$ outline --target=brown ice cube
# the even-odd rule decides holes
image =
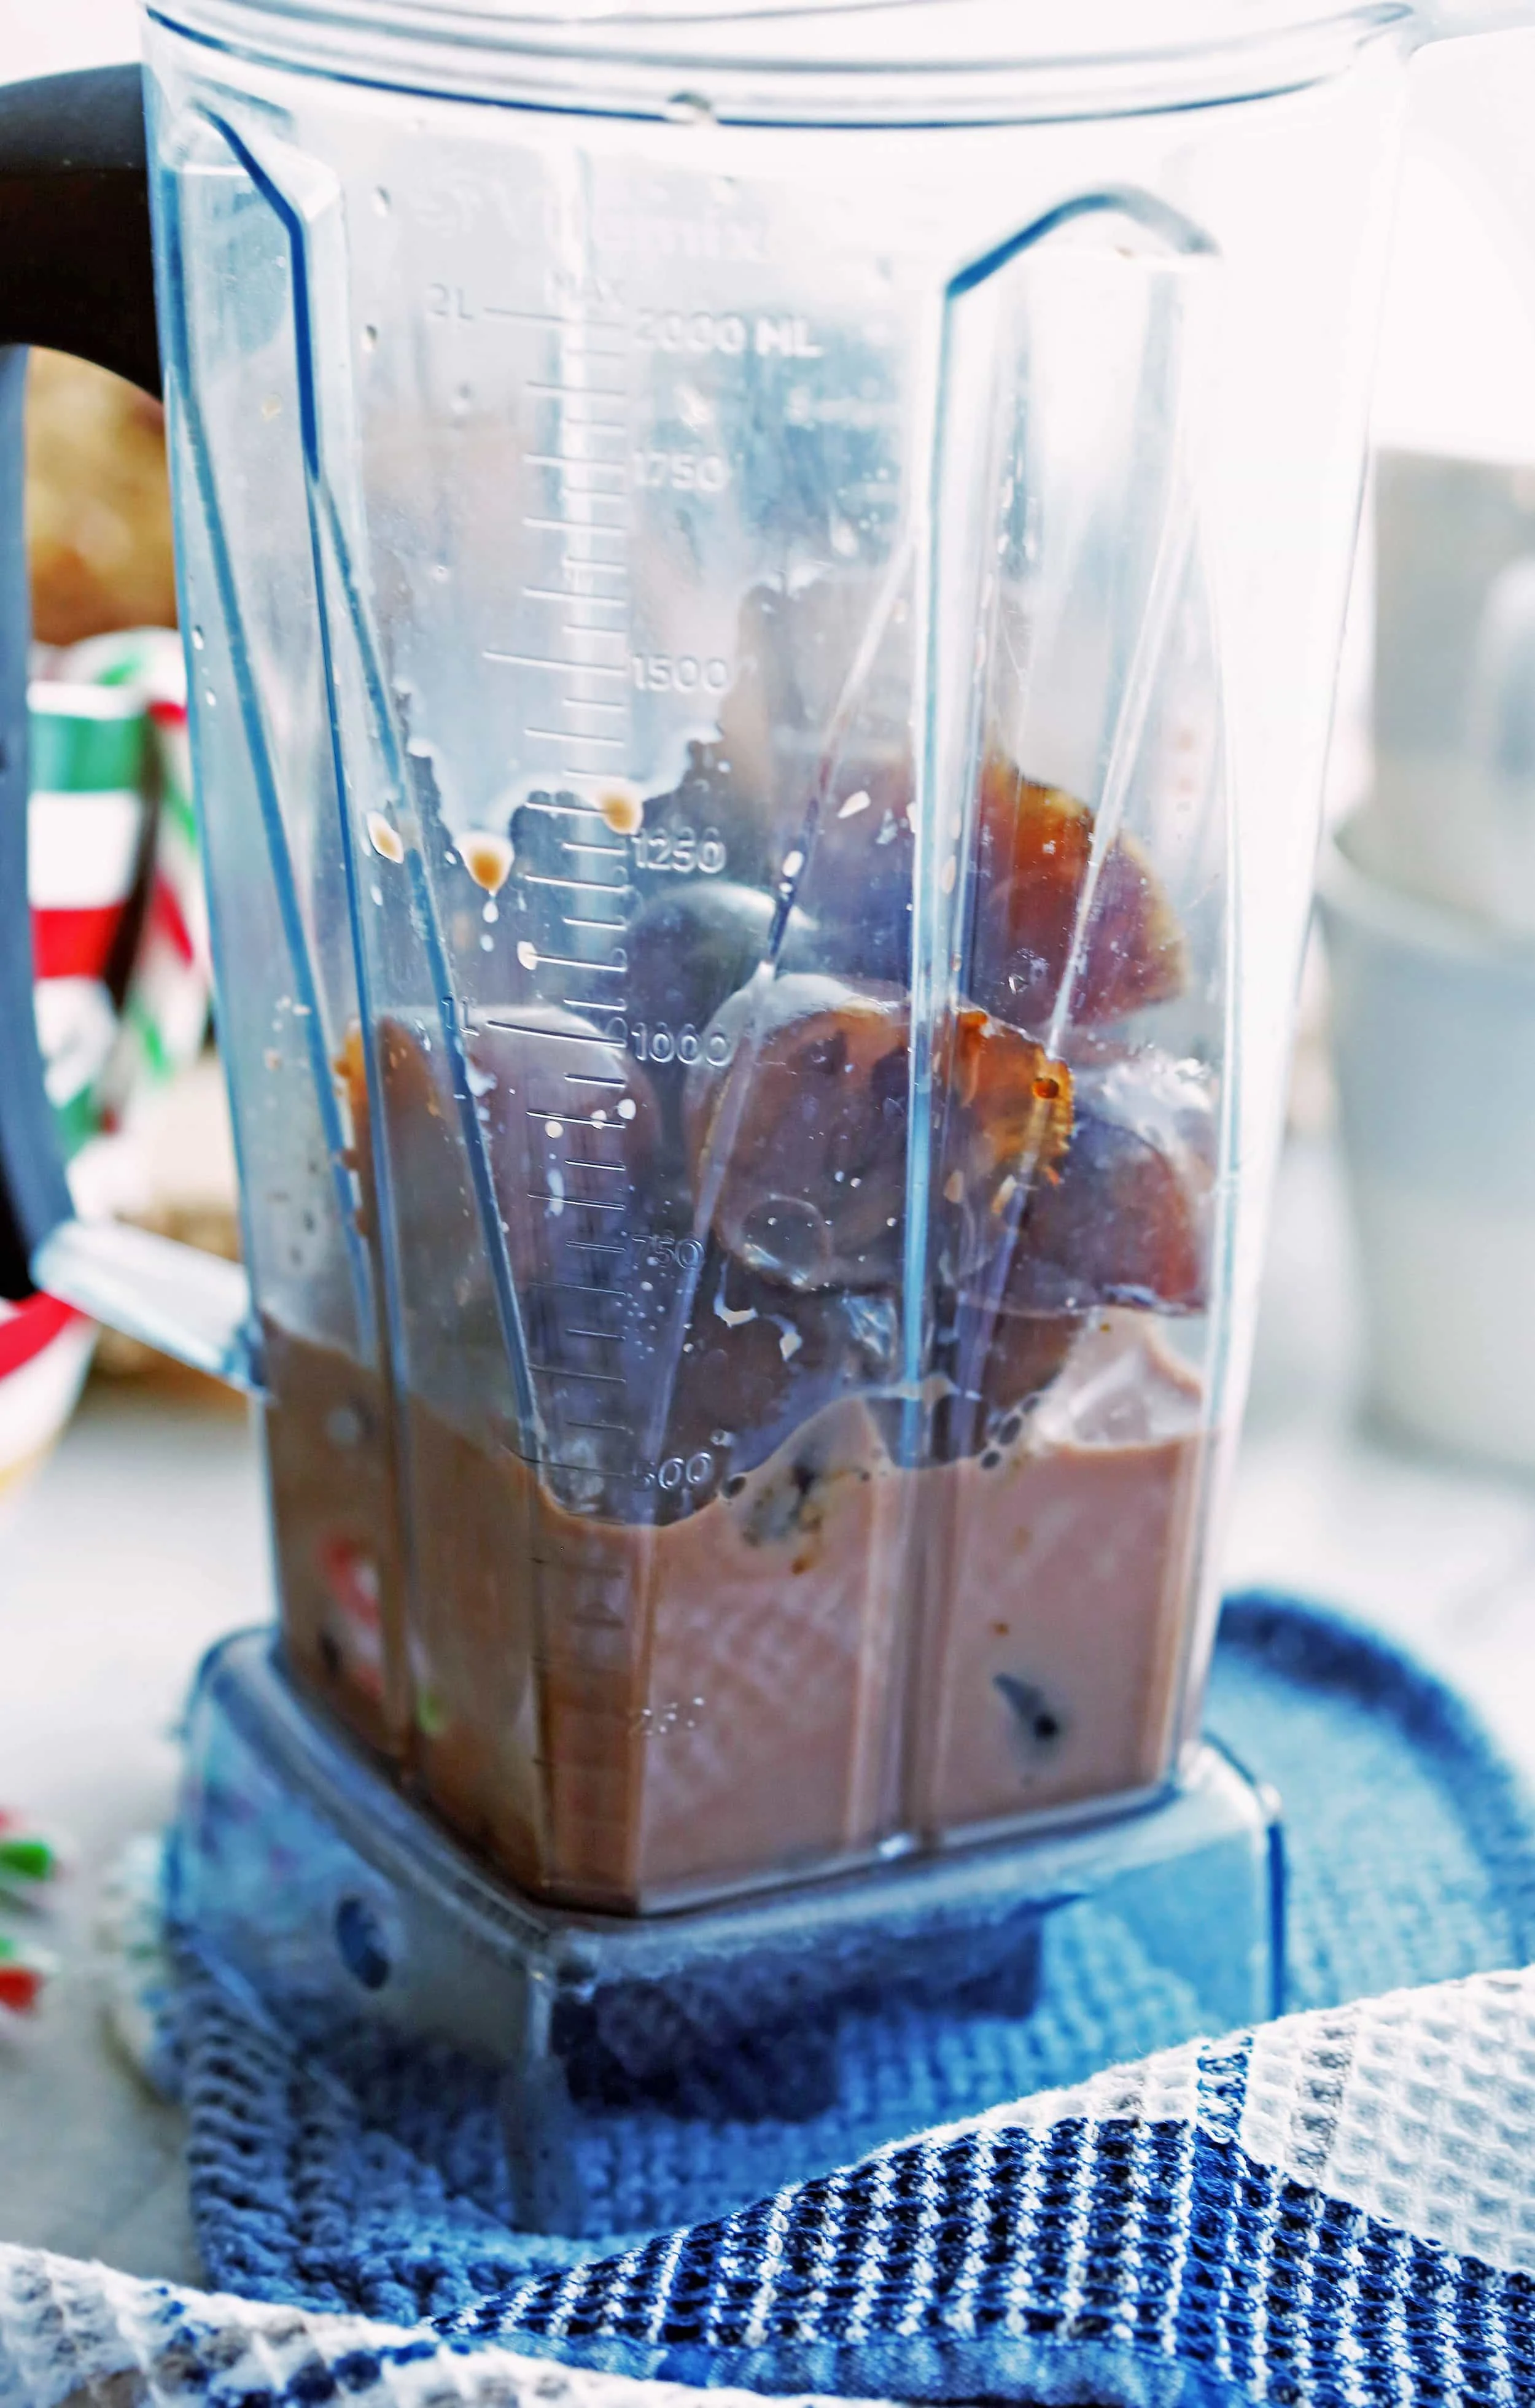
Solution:
[[[908,1008],[900,989],[809,974],[757,980],[730,998],[710,1025],[724,1062],[704,1061],[689,1076],[684,1112],[695,1195],[726,1250],[745,1266],[796,1290],[881,1287],[898,1268],[907,1147]]]
[[[796,1292],[751,1273],[712,1247],[694,1297],[692,1314],[681,1337],[659,1342],[648,1381],[630,1383],[663,1397],[664,1432],[655,1450],[673,1470],[672,1488],[657,1496],[655,1519],[670,1521],[719,1493],[736,1494],[742,1476],[839,1396],[887,1383],[895,1375],[897,1319],[892,1299],[876,1295],[831,1291]]]
[[[909,1153],[910,1001],[903,989],[880,982],[794,974],[754,982],[728,1001],[710,1026],[722,1062],[706,1061],[690,1075],[684,1107],[695,1197],[724,1248],[748,1268],[796,1290],[881,1288],[897,1280],[901,1266]],[[1022,1171],[1049,1175],[1065,1148],[1072,1112],[1070,1071],[1008,1024],[967,1008],[941,1025],[934,1048],[940,1093],[940,1212],[985,1228],[1003,1209]]]
[[[931,1460],[947,1461],[980,1451],[995,1441],[998,1430],[1014,1437],[1024,1413],[1058,1373],[1083,1327],[1080,1314],[1015,1312],[990,1305],[983,1295],[940,1292],[935,1351],[936,1368],[950,1384],[934,1403],[926,1441]]]
[[[1071,1025],[1095,1026],[1178,996],[1187,982],[1187,955],[1183,933],[1159,879],[1136,838],[1125,832],[1111,840],[1099,865],[1085,925],[1079,935],[1076,924],[1094,845],[1094,819],[1086,806],[1062,790],[1033,781],[995,750],[985,759],[981,783],[978,869],[980,898],[970,984],[977,1002],[1026,1028],[1043,1029],[1060,999]]]
[[[1216,1133],[1212,1082],[1201,1065],[1146,1049],[1077,1067],[1074,1082],[1074,1120],[1069,1142],[1054,1178],[1034,1181],[1022,1209],[1001,1297],[1011,1312],[1081,1312],[1105,1304],[1138,1305],[1183,1314],[1203,1311],[1208,1298],[1211,1221]]]

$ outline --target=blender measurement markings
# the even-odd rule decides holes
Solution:
[[[562,517],[549,517],[527,515],[523,522],[525,526],[538,530],[551,530],[569,535],[579,533],[590,538],[604,537],[622,542],[626,541],[626,529],[621,526],[610,526]],[[584,495],[578,498],[592,502],[599,501],[623,507],[622,496]]]
[[[618,541],[624,540],[624,530],[620,527],[608,526],[593,521],[580,522],[566,518],[545,518],[529,516],[524,518],[524,525],[532,529],[553,530],[568,535],[581,534],[588,538],[610,537]],[[584,502],[608,504],[619,502],[621,497],[597,494],[582,494],[568,497]],[[583,599],[587,597],[571,595],[569,600]]]
[[[549,669],[590,675],[624,678],[627,672],[623,667],[597,663],[572,662],[551,656],[521,655],[494,649],[486,648],[483,655],[488,661],[522,666]]]
[[[528,310],[509,305],[483,304],[483,314],[528,323],[554,326],[567,334],[583,334],[591,330],[616,330],[623,325],[623,318],[612,316],[595,317],[584,315],[578,317],[563,312]]]
[[[524,731],[529,737],[568,744],[585,743],[610,749],[624,749],[624,739],[575,731],[557,731],[538,727],[526,726]]]
[[[548,454],[524,454],[527,464],[552,468],[568,477],[578,468],[595,475],[603,474],[615,476],[622,481],[625,473],[622,465],[589,459]],[[610,498],[603,494],[576,492],[568,497],[573,500],[591,500]]]
[[[552,782],[610,777],[628,746],[630,666],[627,640],[628,435],[626,385],[602,381],[625,375],[627,321],[623,314],[508,309],[504,315],[554,332],[525,387],[530,404],[551,400],[555,417],[532,419],[546,441],[519,454],[525,467],[547,480],[522,523],[552,538],[521,592],[528,602],[559,604],[560,616],[541,638],[567,653],[488,647],[484,656],[534,677],[560,672],[539,708],[563,721],[609,720],[610,729],[523,723],[524,740],[564,748]],[[625,1200],[527,1192],[538,1207],[565,1209],[576,1228],[625,1220],[630,1179],[623,1124],[588,1125],[594,1096],[623,1096],[628,1047],[624,994],[629,966],[622,947],[634,890],[628,876],[630,848],[615,839],[595,805],[550,801],[531,805],[548,816],[587,821],[595,842],[555,832],[556,845],[572,863],[571,876],[524,870],[530,905],[544,895],[524,956],[545,1000],[593,1026],[621,1027],[623,1040],[568,1028],[555,1032],[570,1044],[605,1048],[611,1059],[608,1074],[567,1071],[562,1082],[587,1090],[571,1100],[572,1138],[614,1149],[615,1156],[554,1154],[566,1171],[611,1176]],[[626,1232],[611,1238],[566,1239],[583,1252],[612,1255],[604,1290],[624,1311],[616,1270],[630,1253]],[[624,1372],[597,1373],[546,1361],[532,1366],[539,1378],[628,1388]],[[565,1337],[588,1344],[622,1345],[623,1332],[556,1321],[550,1351],[557,1355]],[[607,998],[559,993],[558,969],[615,982]],[[560,1412],[565,1427],[631,1438],[627,1425]],[[588,959],[561,948],[592,934],[616,960]],[[546,1128],[563,1116],[546,1108],[524,1107],[535,1127]],[[599,916],[587,896],[618,897],[612,916]],[[590,1288],[561,1283],[591,1311]],[[610,878],[597,867],[606,860],[618,865]]]
[[[582,1045],[595,1045],[623,1054],[626,1053],[626,1043],[585,1032],[575,1032],[541,1027],[533,1027],[488,1016],[485,1025],[537,1039],[551,1039]],[[612,1006],[605,1004],[597,1008],[610,1010]],[[612,1082],[624,1085],[626,1082]]]
[[[549,589],[524,586],[522,590],[525,597],[562,603],[567,605],[579,601],[589,606],[623,609],[628,607],[622,597],[575,594],[567,589]],[[623,575],[624,571],[611,565],[598,562],[583,563],[566,563],[567,567]]]
[[[608,882],[556,878],[530,872],[524,874],[524,883],[527,884],[565,888],[575,891],[602,893],[615,895],[627,895],[634,891],[627,885]]]

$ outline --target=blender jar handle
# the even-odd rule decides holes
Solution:
[[[40,344],[77,355],[160,394],[141,69],[127,64],[0,87],[0,1297],[19,1301],[41,1286],[89,1313],[237,1385],[252,1385],[248,1280],[237,1266],[129,1226],[76,1221],[48,1096],[36,1029],[27,870],[29,605],[23,524],[23,409],[28,346]]]

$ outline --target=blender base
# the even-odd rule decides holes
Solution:
[[[1094,2061],[1094,1997],[1149,1970],[1162,2001],[1155,2045],[1225,2030],[1279,2011],[1283,1978],[1283,1853],[1275,1801],[1207,1742],[1156,1803],[1016,1839],[900,1859],[727,1902],[630,1920],[552,1908],[525,1899],[481,1869],[350,1742],[301,1702],[280,1670],[269,1631],[222,1641],[202,1664],[189,1709],[183,1795],[169,1856],[169,1912],[175,1937],[243,2006],[342,2077],[413,2052],[447,2084],[467,2068],[497,2121],[505,2166],[495,2188],[522,2229],[581,2236],[614,2230],[614,2133],[658,2128],[669,2172],[666,2221],[723,2213],[754,2193],[732,2186],[753,2152],[686,2142],[747,2127],[803,2127],[807,2173],[825,2170],[816,2140],[856,2127],[863,2146],[1013,2096],[1006,2048],[995,2051],[997,2094],[935,2095],[935,2034],[1049,2016],[1082,2028],[1081,2074],[1128,2052],[1108,2025]],[[860,2114],[838,2121],[856,2087]]]

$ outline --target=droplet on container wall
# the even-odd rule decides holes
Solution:
[[[457,849],[472,879],[488,894],[494,896],[505,882],[514,861],[514,847],[509,838],[492,831],[472,830],[458,838]]]
[[[378,854],[396,865],[403,863],[405,856],[405,846],[400,834],[384,815],[371,810],[366,817],[366,827],[370,842]]]
[[[638,833],[643,825],[644,800],[635,789],[624,785],[607,788],[598,797],[597,808],[610,831],[621,837],[630,837]]]

